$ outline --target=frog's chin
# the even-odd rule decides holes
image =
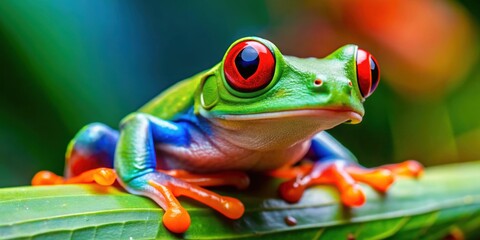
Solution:
[[[301,109],[297,110],[288,110],[275,112],[265,113],[250,114],[238,115],[233,114],[219,115],[212,115],[208,113],[209,117],[213,117],[231,121],[249,121],[253,120],[284,119],[299,117],[310,117],[324,119],[330,119],[333,117],[342,119],[346,119],[345,122],[352,124],[356,124],[362,122],[362,114],[352,110],[326,109]]]

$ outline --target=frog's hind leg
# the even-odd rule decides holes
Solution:
[[[36,174],[32,180],[32,185],[45,185],[62,184],[85,183],[95,182],[101,185],[112,185],[116,178],[115,170],[112,169],[116,144],[118,140],[118,132],[103,124],[97,123],[92,123],[81,129],[68,145],[66,156],[65,178],[48,171],[42,171]]]

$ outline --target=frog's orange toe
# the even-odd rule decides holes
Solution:
[[[177,233],[183,233],[188,230],[189,227],[191,222],[190,217],[188,213],[184,208],[180,207],[181,208],[170,208],[165,211],[163,218],[163,223],[166,228],[172,232]]]
[[[391,185],[394,181],[394,175],[392,171],[387,169],[368,169],[358,166],[348,166],[346,170],[351,175],[354,180],[359,181],[365,183],[369,185],[376,190],[380,192],[386,192]]]
[[[303,195],[304,192],[306,188],[306,186],[296,181],[296,177],[294,179],[284,182],[279,186],[279,193],[282,198],[287,202],[291,203],[295,203],[299,201]]]
[[[408,175],[416,177],[420,177],[423,175],[424,169],[423,165],[418,162],[414,160],[409,160],[404,162],[405,165],[408,170],[407,172],[411,174],[406,174]]]
[[[245,210],[244,206],[242,202],[235,198],[224,196],[222,196],[222,201],[224,209],[222,212],[225,216],[231,219],[239,219],[243,215]]]
[[[44,185],[50,185],[61,184],[64,182],[63,178],[49,171],[40,171],[33,177],[31,183],[33,186]]]
[[[378,168],[381,169],[386,169],[391,170],[394,174],[402,176],[407,176],[419,178],[423,173],[424,169],[423,165],[418,162],[414,160],[408,160],[400,163],[394,164],[385,165]]]
[[[116,174],[114,170],[113,169],[105,168],[101,168],[93,174],[93,180],[98,184],[104,186],[109,186],[113,184],[115,182],[116,178]]]
[[[96,183],[103,186],[108,186],[112,185],[115,181],[116,179],[116,175],[115,170],[114,170],[110,168],[95,168],[97,169],[92,169],[84,172],[77,176],[72,177],[65,180],[64,183],[68,184],[89,183],[95,182]]]
[[[353,185],[348,187],[341,192],[341,199],[343,204],[350,207],[357,207],[361,206],[365,203],[366,199],[365,195],[360,186],[356,185]]]
[[[244,211],[244,205],[237,199],[229,197],[219,195],[211,191],[205,189],[195,185],[184,184],[186,185],[182,185],[172,186],[174,192],[176,196],[185,196],[193,199],[207,205],[211,207],[225,216],[232,219],[238,219],[243,215]]]

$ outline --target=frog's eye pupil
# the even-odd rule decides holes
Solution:
[[[359,88],[363,98],[367,98],[369,96],[374,92],[377,87],[379,82],[380,72],[377,63],[375,59],[371,54],[366,51],[362,49],[358,49],[356,58],[357,72],[357,80]]]
[[[252,40],[246,40],[237,43],[231,47],[224,60],[224,69],[225,78],[229,86],[234,89],[241,92],[254,92],[263,89],[270,84],[273,78],[275,69],[275,58],[273,53],[267,46],[260,42]]]
[[[249,46],[247,46],[238,54],[235,60],[235,63],[238,70],[242,77],[246,79],[253,75],[256,71],[258,67],[259,61],[259,57],[258,53],[253,47]]]

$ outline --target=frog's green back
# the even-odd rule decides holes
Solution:
[[[202,73],[181,81],[171,87],[160,94],[142,107],[137,111],[147,113],[165,120],[173,120],[177,115],[186,111],[192,107],[194,102],[194,95],[197,88],[199,84]]]

